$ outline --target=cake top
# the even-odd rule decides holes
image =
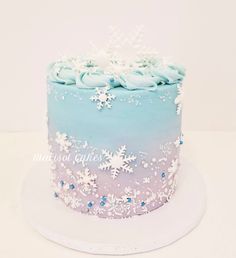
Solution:
[[[154,90],[159,86],[176,84],[181,82],[185,75],[185,69],[181,66],[168,61],[164,58],[160,58],[155,50],[143,46],[141,42],[143,36],[142,29],[138,28],[132,37],[128,38],[122,37],[120,32],[113,28],[111,30],[112,33],[111,38],[107,45],[104,49],[98,49],[93,45],[91,53],[85,56],[74,57],[70,58],[65,58],[51,64],[48,73],[48,81],[51,82],[66,85],[73,85],[79,88],[92,88],[103,87],[109,85],[111,88],[120,86],[129,90],[144,89]]]

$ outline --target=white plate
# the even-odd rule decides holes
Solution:
[[[162,207],[145,215],[120,220],[114,219],[104,219],[81,214],[65,206],[63,202],[53,197],[53,192],[50,186],[50,175],[49,164],[45,163],[40,163],[31,170],[26,179],[23,186],[22,197],[22,203],[24,212],[33,227],[46,238],[67,247],[84,252],[96,254],[110,254],[117,255],[139,253],[156,249],[170,244],[179,239],[188,233],[198,225],[205,211],[206,201],[205,187],[202,178],[193,165],[186,160],[183,160],[179,173],[178,189],[170,201]]]

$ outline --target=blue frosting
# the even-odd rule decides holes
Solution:
[[[126,89],[131,90],[145,89],[149,91],[156,90],[158,86],[163,85],[171,85],[180,83],[183,79],[185,75],[185,71],[183,67],[175,65],[167,65],[163,66],[157,65],[152,65],[144,67],[139,67],[125,73],[125,72],[115,76],[111,73],[106,73],[101,69],[90,69],[91,67],[85,67],[79,73],[75,68],[73,62],[69,59],[66,61],[62,61],[54,63],[49,67],[48,76],[48,81],[54,83],[66,85],[72,85],[76,86],[80,88],[89,88],[104,87],[107,83],[113,88],[120,86]]]
[[[156,91],[139,90],[133,91],[124,90],[122,87],[116,87],[110,90],[117,97],[112,103],[112,109],[105,108],[100,111],[96,109],[96,104],[89,99],[95,92],[95,90],[80,89],[56,83],[49,83],[53,89],[52,93],[48,95],[48,106],[49,130],[62,132],[74,136],[82,141],[89,140],[90,144],[100,148],[104,148],[113,149],[118,148],[120,144],[126,144],[132,146],[135,151],[137,149],[145,151],[149,151],[150,145],[157,146],[157,143],[164,141],[172,141],[180,135],[181,127],[181,116],[176,115],[176,107],[174,100],[178,93],[178,84],[168,85],[164,87],[158,87]],[[135,105],[135,103],[129,103],[130,94],[135,99],[139,99],[141,105]],[[168,94],[168,98],[164,102],[160,97]],[[62,101],[59,96],[64,96]]]

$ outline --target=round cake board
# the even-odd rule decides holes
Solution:
[[[124,219],[104,219],[79,213],[66,206],[62,201],[53,197],[53,192],[50,183],[50,169],[48,163],[40,163],[33,167],[27,177],[23,185],[22,196],[22,208],[30,223],[38,232],[48,239],[64,246],[80,251],[95,254],[107,254],[118,255],[139,253],[154,250],[168,245],[181,238],[195,228],[199,223],[205,211],[206,201],[205,186],[201,176],[196,169],[195,166],[186,160],[183,160],[179,172],[178,187],[175,194],[169,202],[160,208],[147,214]]]

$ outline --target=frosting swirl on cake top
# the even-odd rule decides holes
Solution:
[[[66,85],[73,85],[79,88],[84,88],[91,89],[99,87],[105,87],[108,83],[111,88],[120,87],[130,90],[145,89],[150,90],[154,90],[161,85],[170,85],[180,83],[183,79],[185,75],[185,71],[183,67],[175,64],[165,62],[165,60],[158,57],[157,52],[141,46],[141,30],[137,30],[134,36],[130,39],[118,37],[116,30],[114,30],[110,41],[107,47],[103,50],[99,50],[95,47],[88,57],[69,58],[55,62],[49,67],[48,76],[48,81],[51,82]]]
[[[146,89],[150,90],[154,89],[160,85],[169,85],[178,83],[182,81],[185,75],[185,71],[182,67],[175,65],[167,64],[169,65],[164,65],[157,63],[150,65],[144,66],[142,62],[139,66],[131,66],[122,71],[123,68],[113,68],[111,63],[111,69],[104,70],[102,69],[90,60],[86,62],[80,64],[80,67],[76,66],[77,59],[69,59],[65,61],[60,61],[52,64],[49,69],[48,76],[48,81],[66,85],[72,85],[76,86],[80,88],[91,88],[102,87],[108,84],[112,87],[116,87],[120,86],[125,88],[129,90],[142,89]],[[120,69],[121,71],[115,71]]]

